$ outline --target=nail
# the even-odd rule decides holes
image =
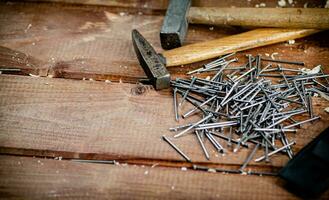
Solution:
[[[212,117],[213,117],[213,115],[211,112],[209,115],[202,119],[186,129],[179,133],[174,136],[174,138],[180,137],[181,136],[186,133],[190,130],[197,126],[198,125]]]
[[[321,118],[318,116],[314,117],[313,118],[298,122],[297,123],[286,126],[283,128],[286,129],[291,128],[296,126],[299,125],[309,122],[319,119]]]
[[[175,120],[178,121],[179,121],[178,109],[177,102],[177,88],[174,88],[174,95],[173,93],[174,99],[174,106]]]
[[[204,145],[204,143],[203,143],[199,134],[198,131],[195,131],[197,138],[201,146],[207,160],[211,159],[210,158],[206,148]]]
[[[259,144],[256,144],[254,148],[250,154],[249,154],[247,158],[244,162],[240,169],[238,170],[241,172],[243,172],[248,163],[249,163],[254,156],[259,146]]]
[[[185,99],[187,96],[190,90],[191,89],[187,89],[182,98],[181,103],[180,101],[179,106],[182,106],[185,100]],[[191,88],[193,85],[196,79],[195,77],[192,77],[191,82],[189,86]]]
[[[301,65],[303,66],[305,65],[304,62],[292,61],[280,60],[276,60],[265,58],[262,59],[262,60],[270,62],[282,63],[287,64]]]
[[[206,136],[213,145],[217,150],[218,152],[223,153],[224,153],[224,149],[212,135],[208,132],[206,132],[205,136],[206,134]]]
[[[216,96],[214,96],[210,98],[202,103],[197,107],[194,108],[183,115],[183,118],[186,118],[196,111],[199,107],[200,108],[216,98]]]
[[[161,137],[172,147],[187,161],[190,162],[192,162],[190,158],[184,153],[174,144],[164,135]]]
[[[275,150],[269,153],[268,156],[271,156],[285,149],[290,146],[295,144],[295,142],[292,142]],[[255,162],[258,162],[266,158],[264,157],[266,156],[261,156],[263,157],[260,157],[256,159],[255,158]]]
[[[168,129],[171,131],[178,131],[178,130],[194,125],[191,123],[188,124],[179,126],[171,128]]]

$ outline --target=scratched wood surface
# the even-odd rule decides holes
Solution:
[[[145,77],[144,73],[137,61],[131,43],[131,30],[136,27],[154,46],[158,52],[162,52],[159,40],[159,32],[164,15],[129,14],[129,12],[114,10],[110,7],[85,7],[63,4],[29,4],[15,3],[5,4],[1,3],[0,8],[0,47],[0,55],[3,59],[2,66],[10,66],[15,62],[19,64],[25,74],[31,73],[36,75],[80,79],[108,80],[130,82],[134,83],[140,78]],[[326,31],[310,37],[310,42],[305,39],[297,40],[297,44],[286,46],[282,44],[274,45],[251,51],[253,53],[280,53],[279,58],[297,59],[304,60],[310,65],[326,62],[328,55],[327,46],[320,47],[324,44],[328,44],[327,33]],[[186,44],[214,39],[242,32],[241,28],[223,27],[216,27],[211,32],[208,26],[191,25],[188,31]],[[170,72],[174,77],[181,76],[196,64],[183,67],[170,68]]]
[[[88,183],[76,186],[82,188],[91,188],[90,193],[103,197],[108,194],[125,195],[121,189],[116,193],[113,189],[121,188],[121,184],[111,184],[105,181],[99,183],[108,193],[95,191],[93,184],[105,173],[108,179],[115,178],[122,174],[122,184],[132,188],[130,194],[139,194],[143,191],[151,196],[140,196],[147,198],[154,197],[158,194],[151,192],[158,187],[162,188],[166,178],[183,177],[180,171],[181,166],[191,167],[174,150],[161,140],[161,135],[173,135],[167,128],[177,125],[173,119],[172,98],[169,90],[157,92],[148,86],[144,94],[138,96],[132,92],[136,86],[136,81],[145,76],[135,56],[131,43],[131,29],[136,28],[153,44],[158,52],[162,51],[158,37],[167,1],[153,1],[145,6],[145,1],[107,1],[107,6],[101,6],[103,1],[74,1],[72,3],[98,4],[99,6],[56,3],[44,3],[40,4],[16,2],[0,3],[0,67],[14,67],[23,70],[15,75],[0,75],[0,153],[4,154],[72,158],[118,160],[125,163],[152,165],[158,162],[160,166],[175,167],[174,169],[160,168],[157,173],[163,178],[145,182],[145,190],[133,188],[142,182],[134,182],[124,175],[126,171],[120,169],[103,172],[108,166],[72,164],[68,162],[67,174],[55,181],[57,185],[51,188],[51,180],[45,187],[48,192],[42,193],[42,178],[28,179],[21,179],[20,174],[32,177],[35,173],[32,159],[27,159],[28,167],[24,170],[17,168],[10,169],[11,163],[17,162],[16,158],[2,156],[4,165],[0,176],[5,178],[1,184],[11,181],[23,183],[28,180],[39,183],[35,186],[26,183],[26,188],[19,190],[21,195],[35,195],[41,198],[49,196],[53,188],[68,191],[68,196],[72,195],[71,188],[60,181],[67,178],[79,184],[85,180],[69,176],[75,169],[82,169],[88,178],[88,166],[101,171]],[[328,30],[303,39],[298,39],[294,45],[283,43],[246,51],[238,55],[240,60],[238,64],[245,62],[244,54],[248,53],[265,55],[277,52],[276,58],[280,59],[304,61],[309,68],[321,63],[325,67],[329,65],[329,45]],[[239,192],[248,194],[251,198],[258,197],[263,199],[263,194],[248,192],[250,187],[240,187],[236,193],[232,185],[219,189],[216,185],[232,184],[240,180],[252,183],[258,188],[266,190],[269,198],[294,198],[278,187],[276,178],[257,179],[246,176],[229,175],[223,182],[214,178],[205,193],[206,197],[214,197],[215,191],[220,191],[224,198],[242,198]],[[236,154],[229,153],[224,157],[215,153],[209,143],[205,145],[211,150],[211,161],[206,161],[196,139],[191,135],[173,141],[180,147],[198,164],[233,169],[237,169],[251,150],[243,149]],[[320,121],[302,126],[296,135],[290,135],[298,143],[293,147],[296,152],[328,126],[329,116],[323,110],[329,103],[319,98],[314,98],[315,113],[323,117]],[[186,44],[210,40],[246,31],[239,27],[215,27],[191,25],[188,32]],[[274,156],[270,163],[251,163],[250,170],[276,171],[287,162],[286,156]],[[204,188],[198,181],[196,192],[188,183],[173,197],[194,197],[203,194]],[[170,68],[170,73],[175,77],[184,77],[186,72],[202,63]],[[227,1],[229,6],[253,6],[259,2]],[[197,179],[207,180],[212,175],[199,172],[188,172]],[[0,194],[11,196],[19,184],[4,188]],[[60,167],[54,162],[50,162],[44,172],[45,176],[54,177],[51,166]],[[195,1],[194,5],[214,6],[214,1]],[[324,6],[324,1],[309,2],[310,7]],[[134,168],[127,170],[128,177],[135,176],[138,170]],[[306,1],[297,1],[296,6],[302,7]],[[274,7],[277,3],[269,1],[267,5]],[[164,193],[168,194],[170,190],[160,189]],[[197,121],[198,115],[189,120]],[[81,81],[90,78],[97,81]],[[181,178],[186,182],[191,178]],[[25,76],[30,74],[42,77]],[[109,79],[113,83],[104,83]],[[35,193],[28,193],[36,188]],[[114,83],[120,80],[124,83]],[[224,3],[220,6],[228,6]]]
[[[109,83],[92,81],[80,81],[19,76],[0,75],[1,114],[0,118],[1,122],[0,133],[0,152],[23,155],[34,155],[55,157],[92,159],[123,160],[127,162],[145,162],[149,159],[148,165],[160,162],[167,166],[166,161],[184,161],[170,146],[161,140],[161,135],[173,136],[173,133],[169,132],[168,128],[177,125],[173,117],[172,100],[169,91],[157,92],[150,88],[142,95],[135,95],[133,91],[136,85],[124,83]],[[208,142],[207,146],[211,151],[211,161],[206,161],[195,137],[192,133],[191,135],[173,140],[182,150],[188,154],[195,163],[217,164],[221,165],[227,164],[236,169],[240,166],[250,150],[245,148],[237,153],[228,152],[225,157],[217,154]],[[314,98],[314,105],[315,114],[320,115],[322,119],[312,124],[307,124],[296,134],[289,134],[297,143],[293,150],[297,151],[304,146],[319,133],[328,126],[329,119],[328,114],[322,110],[329,104],[320,98]],[[285,164],[287,160],[286,156],[275,156],[269,164],[259,163],[253,163],[255,168],[263,168],[270,171]],[[196,116],[188,121],[197,121]],[[260,150],[258,156],[264,154]]]
[[[132,8],[147,10],[154,12],[154,10],[166,10],[169,0],[146,1],[134,0],[114,0],[110,1],[98,0],[38,0],[36,2],[51,2],[76,4],[81,5],[79,4],[88,5],[103,5],[115,7]],[[278,7],[278,1],[266,0],[254,0],[250,1],[238,0],[229,0],[225,1],[211,0],[192,0],[192,6],[204,6],[235,7],[254,7],[258,4],[263,3],[268,7]],[[297,1],[287,2],[284,7],[305,7],[303,6],[312,7],[322,7],[326,4],[325,0],[312,1],[308,0],[299,0]],[[28,1],[35,2],[36,0],[29,0],[25,0]]]
[[[91,164],[35,158],[0,156],[0,192],[0,196],[6,196],[6,199],[16,199],[25,198],[28,196],[37,199],[49,199],[53,198],[68,199],[112,199],[279,199],[296,199],[293,195],[284,189],[282,181],[275,177],[269,177],[249,176],[203,172],[197,172],[190,170],[185,171],[168,168],[164,168],[157,166],[153,168],[149,167],[128,165],[113,165]],[[322,197],[328,197],[329,193],[327,191]]]

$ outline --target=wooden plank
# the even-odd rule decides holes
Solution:
[[[108,1],[100,0],[26,0],[24,1],[39,2],[52,2],[65,3],[89,5],[107,6],[111,6],[129,8],[134,7],[132,8],[137,8],[145,10],[145,9],[160,10],[166,10],[169,0],[148,1],[130,0],[129,1],[125,0],[106,0]],[[254,0],[252,1],[236,0],[218,1],[216,0],[192,0],[192,6],[201,6],[203,7],[208,6],[229,7],[233,6],[238,7],[255,7],[260,4],[264,2],[267,7],[274,7],[278,6],[278,2],[269,0]],[[285,7],[304,7],[305,3],[307,3],[307,7],[324,7],[325,3],[325,0],[318,1],[316,0],[301,0],[291,3],[287,2]]]
[[[0,60],[3,65],[16,63],[15,67],[22,68],[25,74],[31,73],[36,75],[80,79],[85,79],[120,81],[135,83],[140,78],[144,78],[145,74],[139,65],[131,44],[131,30],[136,27],[154,46],[157,51],[161,52],[159,33],[162,22],[163,16],[151,11],[152,15],[138,14],[138,9],[128,10],[111,7],[77,6],[62,4],[54,4],[12,3],[8,4],[0,3],[0,46],[6,47],[0,51]],[[278,44],[252,50],[245,53],[270,54],[276,52],[280,53],[278,58],[296,60],[305,60],[310,67],[318,64],[329,65],[328,36],[328,30],[305,39],[297,40],[295,45]],[[190,25],[185,44],[211,40],[244,31],[243,29],[230,27],[216,27],[211,31],[208,26]],[[172,77],[183,76],[188,71],[201,63],[180,67],[169,68]],[[39,61],[33,63],[33,69],[21,65],[15,56],[7,56],[14,53],[25,55],[30,59]],[[28,60],[26,64],[30,64]]]
[[[55,198],[66,199],[78,198],[81,199],[190,199],[299,199],[284,189],[282,181],[275,177],[269,177],[249,176],[215,173],[201,172],[168,168],[156,167],[154,168],[128,165],[113,165],[78,163],[67,161],[60,161],[37,158],[26,158],[20,157],[0,156],[0,196],[4,199],[18,199],[22,198],[27,199],[31,198],[36,199],[51,199]],[[322,195],[322,199],[329,198],[329,191]]]
[[[184,161],[170,146],[161,139],[162,135],[174,136],[174,133],[169,132],[167,128],[179,125],[174,120],[171,96],[168,91],[157,92],[149,88],[141,95],[132,94],[131,90],[137,85],[120,83],[108,83],[92,81],[80,81],[20,76],[0,75],[0,153],[21,154],[19,155],[60,156],[67,158],[106,159],[124,160],[128,162],[148,161],[148,164],[164,161]],[[206,144],[211,154],[211,160],[207,162],[194,135],[188,134],[187,136],[173,140],[184,152],[188,154],[195,163],[224,164],[237,168],[243,162],[250,150],[244,149],[235,154],[229,151],[225,156],[218,155],[210,144]],[[319,98],[314,98],[314,112],[323,118],[312,124],[306,124],[295,134],[289,134],[297,143],[293,149],[297,151],[301,148],[328,126],[329,116],[323,109],[329,103]],[[283,166],[287,160],[286,156],[273,156],[270,164],[258,163],[253,163],[254,166],[273,168]],[[183,122],[198,121],[200,116],[196,115],[190,119]],[[189,165],[184,162],[178,165]],[[264,154],[261,150],[258,155]]]
[[[55,77],[73,78],[78,79],[87,78],[91,78],[99,80],[113,80],[117,81],[121,79],[128,82],[136,82],[137,79],[145,77],[144,73],[137,60],[131,44],[131,30],[135,28],[139,29],[150,42],[160,51],[159,32],[162,22],[163,16],[145,15],[132,15],[127,12],[120,12],[108,7],[78,7],[59,4],[54,5],[48,4],[26,4],[16,3],[14,4],[0,4],[0,11],[2,15],[0,18],[0,45],[9,49],[23,53],[31,57],[42,61],[48,64],[48,74]],[[199,31],[191,32],[189,42],[195,42],[227,34],[222,32],[218,33],[209,31],[205,26]],[[20,13],[19,17],[16,13]]]

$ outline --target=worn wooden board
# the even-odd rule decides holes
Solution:
[[[128,8],[134,8],[146,10],[165,10],[167,7],[169,1],[167,0],[150,1],[130,0],[112,0],[108,1],[100,0],[25,0],[32,2],[47,2],[68,3],[81,5],[93,5],[106,6]],[[191,5],[194,6],[204,6],[202,7],[208,6],[231,7],[233,6],[238,7],[255,7],[261,3],[265,3],[265,6],[270,7],[274,7],[278,6],[278,2],[276,1],[264,0],[266,1],[258,0],[248,1],[238,0],[240,1],[232,0],[223,1],[211,0],[192,0]],[[307,3],[306,7],[323,7],[327,1],[323,0],[316,1],[312,0],[299,0],[297,1],[287,2],[284,7],[303,7]]]
[[[136,28],[152,43],[158,52],[162,52],[159,40],[159,33],[163,17],[163,13],[138,14],[138,9],[128,10],[110,7],[77,6],[64,4],[48,4],[0,3],[0,46],[4,47],[0,49],[1,66],[9,66],[21,68],[24,74],[33,74],[37,75],[79,79],[109,80],[116,81],[120,80],[134,83],[140,78],[144,78],[145,74],[139,65],[131,44],[131,29]],[[294,45],[279,44],[244,52],[249,53],[271,54],[278,51],[277,58],[299,60],[305,60],[310,67],[319,64],[328,65],[329,55],[328,47],[329,41],[326,31],[304,39],[297,40]],[[190,25],[185,43],[188,44],[220,38],[245,31],[241,28],[225,27],[216,27],[210,30],[208,26]],[[193,67],[201,64],[197,63],[190,66],[169,68],[173,77],[182,76]],[[22,63],[22,57],[28,58]],[[13,66],[14,62],[18,65]]]
[[[269,177],[249,176],[203,172],[190,170],[184,171],[178,169],[164,168],[156,166],[155,168],[136,166],[77,163],[70,161],[61,161],[38,158],[28,158],[20,157],[0,156],[0,198],[7,199],[20,199],[29,197],[35,199],[51,199],[55,198],[66,199],[71,199],[75,198],[82,199],[186,199],[299,199],[284,189],[282,181],[275,177]],[[329,193],[327,192],[321,196],[322,199],[329,198]]]
[[[169,91],[156,92],[149,87],[143,95],[135,95],[130,92],[137,85],[124,83],[109,83],[90,81],[81,81],[81,79],[107,80],[134,83],[140,78],[145,76],[138,63],[132,48],[130,35],[131,29],[136,28],[152,43],[157,51],[161,52],[158,35],[167,1],[96,1],[70,0],[72,4],[44,3],[0,2],[0,67],[12,67],[21,69],[20,75],[35,75],[55,77],[56,79],[0,75],[0,153],[22,155],[55,157],[116,160],[139,165],[151,165],[157,163],[161,166],[182,167],[191,167],[179,155],[160,138],[162,134],[173,135],[166,130],[174,125],[171,96]],[[144,180],[145,168],[120,168],[105,166],[54,161],[43,161],[39,163],[32,159],[7,157],[1,156],[0,169],[0,195],[15,198],[33,196],[42,198],[51,197],[86,197],[90,194],[96,197],[105,198],[109,195],[129,198],[134,195],[138,198],[181,197],[185,198],[196,197],[215,198],[218,193],[225,199],[254,198],[294,198],[280,187],[281,183],[275,178],[232,175],[216,175],[198,172],[182,172],[176,169],[161,168],[157,170],[155,178]],[[238,54],[241,63],[245,62],[244,53],[265,54],[279,53],[275,58],[304,61],[309,68],[321,63],[329,73],[329,45],[328,30],[317,34],[297,41],[292,45],[283,43],[255,49]],[[206,144],[211,151],[211,161],[206,161],[195,138],[191,135],[173,141],[198,164],[234,169],[238,168],[250,150],[242,150],[237,154],[229,153],[223,157],[215,153],[210,145]],[[328,126],[329,116],[322,110],[329,104],[321,99],[314,99],[315,113],[322,117],[321,121],[303,126],[299,133],[290,137],[298,142],[293,150],[297,151]],[[187,44],[215,39],[247,30],[237,27],[215,27],[190,25],[186,41]],[[195,6],[233,6],[242,7],[255,6],[263,1],[192,1]],[[275,156],[269,164],[253,163],[249,168],[258,171],[276,171],[287,162],[286,156]],[[185,76],[185,72],[203,63],[197,63],[192,65],[170,68],[173,77]],[[306,1],[302,0],[287,7],[301,7],[308,2],[310,7],[323,6],[326,1]],[[171,189],[172,180],[182,186],[175,194]],[[277,1],[264,1],[270,7],[276,7]],[[58,176],[56,168],[66,173]],[[26,165],[15,166],[16,160],[18,165],[23,160]],[[59,78],[76,79],[80,81],[64,80]],[[98,6],[79,5],[84,3]],[[191,121],[198,120],[196,115]],[[160,189],[161,193],[153,192]]]
[[[178,125],[174,120],[172,99],[168,91],[157,92],[152,89],[147,89],[143,95],[135,95],[130,91],[137,85],[121,83],[110,83],[91,81],[81,81],[21,76],[0,75],[0,152],[25,155],[54,156],[62,156],[66,158],[109,159],[124,160],[134,162],[149,160],[149,164],[161,161],[184,161],[170,146],[161,139],[162,135],[173,136],[174,133],[169,132],[168,128]],[[189,155],[194,162],[200,163],[240,165],[246,157],[250,150],[245,149],[235,154],[230,152],[224,156],[218,155],[208,142],[208,147],[211,151],[211,158],[210,162],[206,160],[194,135],[190,135],[173,140],[181,149]],[[311,124],[307,124],[296,134],[291,134],[298,144],[293,148],[297,151],[328,126],[329,116],[322,109],[329,104],[323,100],[316,98],[314,102],[315,113],[321,116],[322,120]],[[286,156],[278,156],[271,159],[271,164],[254,163],[259,166],[280,167],[287,162]],[[197,115],[189,121],[198,121]]]

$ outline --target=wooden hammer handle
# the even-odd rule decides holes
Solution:
[[[171,50],[163,52],[162,54],[166,59],[166,65],[167,67],[180,65],[192,63],[220,56],[225,54],[244,50],[267,45],[280,42],[303,37],[307,36],[314,33],[319,32],[319,30],[313,29],[294,29],[272,28],[264,28],[262,29],[257,29],[239,34],[234,35],[214,40],[188,45]]]
[[[188,15],[188,19],[190,23],[202,24],[217,25],[228,25],[243,26],[266,27],[297,28],[324,29],[329,29],[329,9],[321,8],[228,8],[206,7],[191,7]]]

